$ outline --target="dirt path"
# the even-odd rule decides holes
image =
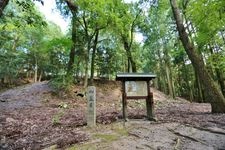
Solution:
[[[16,88],[8,90],[0,94],[0,107],[2,111],[9,110],[24,108],[29,107],[36,107],[41,106],[41,101],[45,94],[51,92],[52,90],[47,84],[47,82],[36,82],[38,83],[31,84],[24,86],[20,86]]]
[[[158,122],[143,121],[146,114],[145,101],[128,101],[128,115],[131,121],[124,123],[121,119],[121,111],[120,88],[118,83],[114,82],[97,82],[97,127],[92,129],[86,127],[86,121],[85,117],[86,111],[86,102],[85,98],[78,97],[70,98],[59,98],[52,95],[52,89],[48,86],[47,82],[41,82],[20,87],[6,91],[0,94],[0,149],[33,149],[54,148],[63,149],[67,148],[78,149],[128,150],[137,149],[196,149],[225,149],[225,114],[210,114],[211,108],[209,104],[205,104],[191,103],[183,99],[172,100],[162,93],[154,89],[150,89],[154,92],[155,112]],[[79,91],[80,86],[74,88]],[[66,108],[62,107],[66,104]],[[75,144],[81,142],[83,144]]]
[[[90,140],[83,144],[78,144],[72,147],[73,149],[86,150],[86,149],[95,150],[136,150],[140,149],[149,150],[208,150],[221,150],[225,149],[225,130],[220,128],[214,127],[209,128],[201,127],[195,127],[191,125],[176,123],[164,123],[144,121],[143,119],[139,120],[131,120],[125,123],[121,121],[108,125],[102,126],[100,125],[96,128],[89,131],[89,129],[85,129],[91,136]]]
[[[157,149],[163,150],[182,149],[205,150],[225,149],[225,130],[216,133],[217,129],[205,130],[177,123],[167,123],[155,124],[144,122],[137,121],[139,122],[130,122],[128,126],[129,130],[129,136],[121,140],[113,142],[112,145],[113,149],[133,150],[138,149],[152,149],[159,150]]]

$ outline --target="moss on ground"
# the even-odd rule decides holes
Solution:
[[[115,141],[120,140],[122,137],[127,136],[128,136],[128,132],[126,128],[125,129],[121,123],[112,123],[114,124],[106,125],[99,125],[95,127],[97,128],[88,129],[91,135],[90,139],[91,141],[87,143],[81,144],[76,144],[69,148],[67,149],[70,150],[92,150],[105,149],[109,148],[110,143],[114,142]]]

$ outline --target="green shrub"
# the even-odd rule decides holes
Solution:
[[[71,93],[73,88],[72,88],[74,83],[73,82],[73,77],[64,75],[60,75],[56,77],[51,80],[50,81],[49,83],[51,87],[53,87],[56,91],[57,95],[61,96],[59,97],[71,96]]]

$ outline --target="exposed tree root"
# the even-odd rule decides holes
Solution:
[[[217,121],[211,120],[207,122],[211,122],[217,124],[221,124],[219,125],[225,126],[225,123],[224,123]]]
[[[225,132],[221,131],[217,131],[212,129],[199,127],[195,126],[194,127],[192,126],[186,125],[184,126],[195,128],[202,131],[205,131],[216,134],[225,135]]]
[[[128,135],[133,136],[138,138],[142,138],[140,136],[134,133],[128,132]]]
[[[176,140],[176,143],[174,147],[174,150],[179,150],[180,144],[180,139],[178,137]]]
[[[209,146],[208,144],[200,140],[193,137],[187,136],[189,135],[184,135],[180,133],[175,131],[175,130],[167,128],[168,130],[169,131],[178,136],[180,136],[186,138],[195,142],[198,142],[204,145]]]
[[[147,147],[151,150],[155,150],[156,149],[151,146],[147,144],[145,144],[143,145]]]

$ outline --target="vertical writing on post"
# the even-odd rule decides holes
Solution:
[[[87,90],[87,98],[88,102],[87,117],[87,125],[91,127],[96,125],[96,90],[95,86],[89,86]]]

